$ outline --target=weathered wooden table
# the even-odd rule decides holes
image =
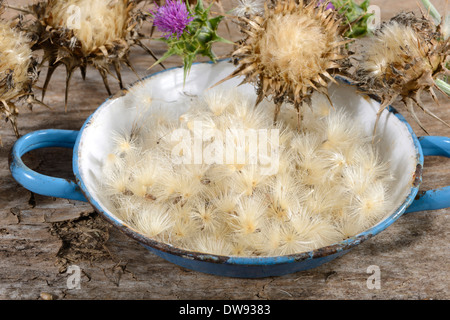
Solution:
[[[8,155],[16,139],[9,125],[2,124],[0,128],[3,144],[0,148],[0,299],[256,299],[450,299],[449,223],[450,209],[412,213],[402,217],[384,232],[359,246],[346,255],[318,268],[280,277],[252,280],[217,277],[183,269],[152,254],[136,242],[117,231],[95,214],[91,206],[85,203],[51,198],[32,194],[16,183],[9,172]],[[19,120],[20,133],[25,134],[35,130],[53,128],[79,130],[87,117],[107,98],[101,78],[95,70],[89,69],[86,82],[77,73],[73,78],[68,111],[64,111],[64,72],[62,67],[55,74],[45,101],[53,110],[37,107],[31,112],[23,108]],[[72,179],[71,162],[71,150],[57,149],[33,151],[25,157],[26,163],[33,169],[45,174]],[[426,159],[422,191],[450,184],[450,162],[446,159],[431,157]],[[392,1],[388,0],[371,0],[372,4],[380,6],[383,19],[388,19],[400,10],[413,10],[418,12],[415,0]],[[139,48],[133,50],[131,58],[142,77],[160,68],[146,70],[154,61]],[[441,107],[436,106],[429,98],[424,99],[429,108],[445,121],[450,122],[450,108],[449,99],[440,94]],[[421,119],[432,135],[450,136],[450,129],[422,114]],[[377,266],[381,272],[380,289],[367,287],[371,266]],[[424,135],[401,105],[395,105],[403,113],[419,136]],[[165,46],[152,41],[151,47],[160,57]],[[124,74],[124,81],[129,84],[137,80],[133,72]],[[166,61],[166,67],[181,65],[177,57]],[[226,54],[232,49],[225,45],[216,49],[219,54]],[[82,272],[79,285],[72,280],[76,270]],[[443,10],[445,0],[433,1]],[[26,0],[14,1],[14,6],[31,2]],[[234,29],[231,38],[235,39],[240,36]],[[114,82],[113,90],[119,90]]]

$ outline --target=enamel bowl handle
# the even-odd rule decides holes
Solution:
[[[406,211],[407,213],[430,210],[436,210],[450,207],[450,186],[448,186],[443,188],[419,193],[416,198],[416,199]],[[450,158],[450,138],[446,137],[432,136],[428,136],[424,137],[420,137],[419,139],[423,152],[423,156],[438,156]]]
[[[36,172],[27,167],[22,160],[22,156],[33,150],[52,147],[59,147],[73,149],[79,133],[79,131],[49,129],[32,132],[18,139],[14,145],[11,153],[10,162],[10,168],[12,175],[17,182],[28,190],[41,195],[87,202],[79,187],[75,182],[68,180],[44,175]]]

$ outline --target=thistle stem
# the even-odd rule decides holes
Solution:
[[[440,89],[449,96],[450,96],[450,84],[442,80],[438,79],[434,81],[437,87],[438,85],[439,89]]]
[[[16,7],[4,4],[3,7],[5,7],[5,8],[14,10],[28,14],[33,14],[32,12],[23,8]]]
[[[443,30],[444,40],[447,40],[450,35],[450,14],[445,17],[445,21],[443,26]]]
[[[434,20],[436,25],[439,25],[441,22],[442,17],[441,16],[437,9],[435,7],[430,1],[431,0],[421,0],[422,3],[427,11],[431,16]]]

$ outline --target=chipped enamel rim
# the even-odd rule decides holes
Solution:
[[[422,171],[424,160],[422,149],[419,141],[413,130],[404,117],[395,110],[394,108],[390,107],[389,112],[395,115],[407,128],[412,138],[415,149],[417,169],[415,173],[409,194],[401,205],[389,216],[371,228],[357,235],[335,244],[324,247],[311,251],[296,254],[281,256],[267,256],[247,257],[225,256],[201,253],[178,248],[171,245],[154,240],[141,234],[109,212],[91,195],[82,177],[79,166],[80,154],[82,150],[81,143],[85,129],[90,126],[96,115],[99,111],[108,106],[108,102],[114,98],[110,97],[86,120],[77,138],[74,149],[73,168],[77,183],[85,197],[94,208],[99,213],[110,223],[131,238],[146,246],[156,250],[186,259],[215,263],[246,266],[266,266],[292,263],[312,259],[321,258],[344,252],[360,244],[366,240],[371,238],[387,228],[398,219],[413,202],[418,192],[422,179]],[[160,74],[173,70],[181,69],[183,67],[174,67],[148,76],[134,83],[131,87],[141,82]],[[202,62],[197,64],[212,64],[212,62]],[[340,80],[348,84],[348,80],[338,79]]]

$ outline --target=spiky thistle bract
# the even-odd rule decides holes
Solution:
[[[218,84],[234,77],[244,76],[243,82],[255,85],[258,94],[257,105],[265,98],[272,99],[276,105],[274,119],[277,119],[282,103],[287,102],[293,104],[298,112],[300,123],[301,119],[301,107],[303,102],[307,102],[315,91],[326,94],[329,82],[335,82],[334,76],[341,67],[341,61],[347,57],[344,45],[349,42],[340,35],[341,16],[334,10],[327,10],[327,2],[318,5],[316,1],[309,2],[290,0],[279,0],[272,4],[265,3],[265,10],[263,15],[255,15],[247,17],[239,17],[241,29],[245,37],[238,45],[232,55],[238,66],[232,74],[218,83]]]
[[[98,0],[94,1],[86,0],[43,0],[24,8],[16,8],[32,19],[22,22],[22,30],[35,40],[34,51],[43,50],[43,56],[41,66],[48,62],[48,69],[42,92],[43,99],[53,74],[58,67],[64,66],[66,71],[65,107],[67,109],[70,84],[74,71],[78,69],[85,80],[87,67],[91,66],[98,70],[108,94],[112,94],[107,76],[112,75],[110,68],[115,70],[117,81],[122,89],[124,86],[121,73],[123,63],[136,73],[129,58],[130,49],[134,46],[140,46],[156,60],[158,60],[151,50],[142,41],[146,38],[139,31],[146,18],[137,8],[138,0]]]
[[[1,48],[0,53],[0,115],[4,116],[6,120],[10,122],[13,128],[16,137],[19,137],[19,132],[17,124],[17,117],[19,114],[18,104],[22,103],[27,104],[30,109],[34,103],[44,104],[34,98],[33,87],[38,78],[37,61],[33,55],[31,48],[33,44],[32,40],[16,28],[13,24],[0,21],[0,44]]]
[[[186,80],[192,65],[198,56],[204,56],[215,62],[217,58],[213,51],[213,43],[220,42],[231,44],[234,43],[218,35],[218,26],[225,16],[219,15],[214,17],[210,17],[211,7],[213,3],[205,8],[202,0],[197,1],[197,4],[192,8],[189,3],[185,3],[181,0],[173,0],[160,7],[155,11],[150,13],[153,17],[155,26],[166,35],[159,39],[168,44],[168,49],[165,53],[152,67],[157,64],[161,63],[168,58],[174,55],[180,56],[183,60],[184,72],[184,80]]]
[[[427,133],[415,111],[415,105],[429,115],[449,126],[449,125],[434,114],[423,104],[421,97],[424,92],[428,92],[435,102],[439,105],[435,90],[445,91],[441,88],[445,85],[439,85],[439,80],[445,83],[444,79],[449,75],[448,65],[450,60],[449,50],[450,46],[449,38],[443,34],[445,18],[438,26],[423,13],[422,17],[418,17],[412,12],[402,12],[383,24],[376,30],[368,43],[360,47],[356,57],[359,62],[356,69],[355,78],[360,88],[369,93],[378,97],[381,102],[377,123],[384,109],[398,99],[402,101],[419,126]]]

